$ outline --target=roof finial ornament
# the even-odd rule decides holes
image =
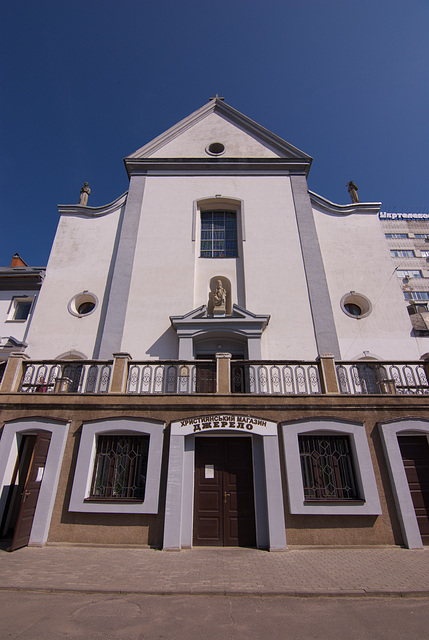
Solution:
[[[210,97],[209,99],[210,101],[215,100],[224,100],[224,97],[221,97],[216,93],[215,97]]]
[[[358,194],[357,195],[358,188],[354,183],[353,181],[349,181],[347,184],[349,193],[352,201],[354,203],[359,203]]]

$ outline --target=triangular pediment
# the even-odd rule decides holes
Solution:
[[[178,123],[156,138],[130,155],[125,159],[162,158],[207,158],[211,157],[228,158],[279,158],[311,162],[311,157],[239,112],[219,99],[214,99]],[[225,149],[220,153],[210,153],[210,146],[214,143],[220,143]]]
[[[184,331],[201,331],[206,332],[214,329],[218,330],[237,331],[244,334],[250,331],[262,332],[268,324],[270,317],[269,315],[258,315],[234,304],[232,310],[232,314],[221,316],[208,315],[207,306],[204,305],[181,316],[170,316],[171,325],[179,332]]]

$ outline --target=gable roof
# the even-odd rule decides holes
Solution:
[[[128,156],[125,160],[138,159],[148,158],[154,153],[210,115],[215,113],[273,150],[283,159],[299,160],[311,163],[312,158],[289,143],[252,120],[218,98],[215,98],[139,149]]]

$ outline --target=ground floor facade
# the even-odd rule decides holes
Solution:
[[[10,538],[12,547],[53,542],[98,544],[147,545],[168,550],[178,550],[195,546],[243,546],[282,551],[290,545],[328,546],[397,545],[418,548],[429,543],[429,414],[424,396],[342,396],[338,394],[315,396],[178,395],[72,394],[10,394],[1,396],[0,483],[0,536]]]

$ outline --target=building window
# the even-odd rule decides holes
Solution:
[[[425,239],[429,238],[429,234],[425,233],[417,233],[419,234],[414,234],[414,237],[420,239]]]
[[[408,291],[403,293],[406,300],[429,300],[429,292],[425,291],[414,291],[408,292]]]
[[[337,420],[314,419],[308,421],[287,423],[282,425],[285,466],[290,514],[325,515],[380,515],[381,510],[368,442],[364,425]]]
[[[218,156],[223,154],[225,151],[225,147],[222,143],[218,142],[213,142],[206,147],[206,152],[210,155]]]
[[[27,320],[31,310],[34,298],[27,297],[23,297],[19,298],[13,298],[10,306],[7,321],[19,321],[23,322]]]
[[[149,436],[140,436],[118,435],[109,434],[97,436],[97,447],[90,498],[131,499],[143,500],[145,491],[148,458]]]
[[[429,257],[429,251],[425,250],[423,250],[419,253],[421,253],[421,257]]]
[[[410,316],[415,314],[428,312],[428,308],[427,304],[415,304],[407,307],[408,312]]]
[[[412,278],[410,277],[417,278],[421,278],[423,277],[422,272],[421,270],[397,270],[396,272],[398,277],[401,278],[406,278],[404,277]]]
[[[361,308],[357,305],[352,303],[347,303],[343,306],[349,314],[355,316],[359,316],[363,313],[362,312]]]
[[[98,306],[98,300],[96,296],[92,293],[88,291],[83,291],[76,295],[69,301],[68,306],[68,310],[73,316],[78,317],[83,317],[92,314]]]
[[[372,305],[369,299],[364,295],[351,290],[341,298],[340,305],[344,313],[351,318],[359,319],[367,317],[372,312]]]
[[[300,435],[299,440],[300,457],[305,500],[356,500],[358,496],[349,441],[348,436],[334,436],[324,435],[320,436]]]
[[[404,239],[408,238],[408,234],[404,233],[385,233],[386,240],[387,239]]]
[[[201,257],[206,258],[225,258],[238,256],[237,239],[237,223],[236,212],[230,211],[213,210],[215,211],[201,211]]]
[[[404,250],[397,249],[393,250],[390,250],[391,256],[394,257],[415,257],[414,251],[412,250]]]
[[[82,430],[68,511],[86,513],[143,514],[157,514],[159,507],[159,493],[163,444],[164,424],[131,418],[111,418],[82,425]]]

